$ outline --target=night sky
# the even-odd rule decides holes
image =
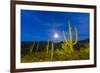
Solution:
[[[72,29],[73,37],[73,41],[75,38],[75,29],[74,31],[75,27],[76,27],[78,31],[78,36],[80,41],[81,40],[89,39],[89,13],[69,12],[63,12],[43,11],[27,10],[21,10],[21,41],[48,41],[46,40],[55,41],[53,42],[58,41],[63,41],[64,37],[63,39],[62,31],[67,32],[68,32],[68,21],[70,21]],[[59,37],[58,38],[54,38],[55,33],[58,34]],[[69,38],[69,34],[66,34],[66,37]]]

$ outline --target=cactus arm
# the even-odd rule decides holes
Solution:
[[[70,25],[70,21],[68,21],[69,33],[69,41],[68,43],[71,47],[72,43],[72,29]]]
[[[77,28],[75,28],[76,38],[76,39],[73,43],[73,45],[77,44],[78,40],[78,33]]]
[[[65,42],[67,43],[67,38],[66,40],[65,32],[63,30],[63,34]]]
[[[69,31],[70,39],[68,40],[72,41],[72,29],[70,25],[70,22],[68,20]]]

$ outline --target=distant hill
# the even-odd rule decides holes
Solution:
[[[27,53],[34,42],[35,44],[33,50],[33,51],[37,51],[36,50],[38,44],[38,51],[42,51],[46,50],[47,42],[48,41],[22,41],[21,44],[21,52],[23,53]],[[77,41],[79,42],[75,45],[74,46],[75,49],[78,50],[82,47],[82,48],[86,48],[88,45],[89,47],[89,39],[87,39],[83,40]],[[54,50],[57,49],[61,49],[62,47],[61,46],[63,42],[63,41],[59,42],[54,43],[53,41],[54,46]],[[51,46],[52,41],[49,41],[49,48],[50,50]],[[87,43],[87,46],[86,45]]]
[[[47,44],[47,41],[27,41],[29,42],[25,41],[23,42],[22,40],[21,44],[21,48],[26,48],[30,47],[34,42],[36,47],[37,44],[39,44],[39,48],[45,48]],[[78,43],[74,46],[79,47],[85,47],[84,44],[89,43],[89,39],[84,39],[86,40],[82,40],[78,41]],[[62,45],[63,41],[59,42],[54,43],[53,41],[54,46],[55,44],[55,48],[61,48],[61,43]],[[51,46],[52,41],[49,41],[49,46]]]

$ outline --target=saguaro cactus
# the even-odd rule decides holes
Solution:
[[[49,39],[46,47],[46,53],[49,54]]]
[[[54,45],[52,41],[51,53],[51,61],[53,59],[54,49]]]
[[[78,40],[78,33],[77,28],[75,28],[76,38],[73,42],[72,33],[72,29],[70,25],[70,21],[68,21],[69,33],[69,39],[68,41],[63,30],[63,34],[65,42],[66,43],[64,44],[69,46],[71,51],[73,52],[74,50],[73,49],[73,45],[77,44]]]
[[[36,47],[36,51],[38,51],[39,47],[39,42],[38,42]]]
[[[33,43],[29,50],[29,54],[31,55],[35,44],[35,42],[33,42]]]

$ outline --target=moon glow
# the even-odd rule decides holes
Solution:
[[[59,38],[59,37],[58,33],[55,33],[54,36],[55,39]]]

